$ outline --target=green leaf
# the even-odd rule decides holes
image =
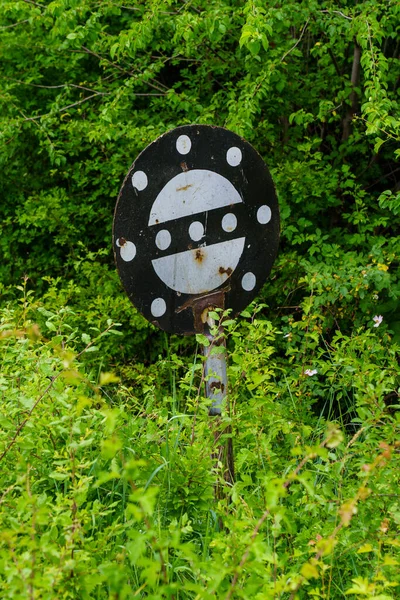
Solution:
[[[64,480],[68,479],[70,476],[70,474],[56,471],[52,471],[54,472],[49,473],[49,477],[53,479],[61,481]]]

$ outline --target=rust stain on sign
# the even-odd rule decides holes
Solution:
[[[205,256],[204,250],[200,248],[199,247],[196,251],[195,256],[195,260],[199,262],[200,263],[202,262]]]
[[[222,275],[225,274],[229,277],[232,273],[233,271],[231,267],[225,268],[221,266],[219,269],[219,273]]]
[[[193,313],[194,329],[196,333],[203,333],[208,316],[208,312],[213,309],[218,308],[225,309],[225,294],[230,290],[230,286],[226,286],[225,288],[212,293],[205,294],[192,298],[176,309],[176,313],[179,313],[187,309],[191,309]]]
[[[177,193],[178,192],[181,191],[185,191],[189,189],[189,188],[193,186],[193,184],[187,184],[187,185],[180,187],[176,188]]]

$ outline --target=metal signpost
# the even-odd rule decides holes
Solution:
[[[209,351],[214,345],[224,343],[222,334],[214,339],[209,312],[216,308],[231,309],[234,316],[241,312],[254,298],[267,278],[277,254],[279,238],[279,208],[272,179],[262,158],[248,142],[224,128],[202,125],[190,125],[177,128],[159,137],[139,155],[128,172],[119,195],[114,215],[113,242],[116,264],[123,285],[131,301],[148,320],[165,331],[180,334],[204,333],[212,344],[204,348],[205,362],[206,396],[212,399],[210,415],[219,415],[227,390],[226,355]]]

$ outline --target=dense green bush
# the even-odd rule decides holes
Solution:
[[[64,0],[38,2],[3,1],[1,9],[0,76],[0,129],[3,142],[0,152],[1,207],[1,281],[7,286],[27,274],[36,290],[45,290],[44,278],[74,279],[86,295],[96,297],[104,285],[104,295],[121,293],[113,273],[110,238],[112,214],[119,187],[131,162],[150,141],[177,125],[196,122],[226,126],[251,141],[267,161],[277,186],[282,220],[281,256],[272,282],[264,291],[270,305],[286,315],[298,316],[311,295],[321,308],[323,330],[349,327],[356,317],[364,325],[375,313],[376,307],[399,335],[398,300],[399,210],[398,156],[399,128],[398,41],[400,8],[395,0],[356,2],[274,2],[223,0],[208,2],[154,1],[124,3]],[[95,277],[85,266],[95,257]]]
[[[397,365],[394,349],[387,350],[387,334],[361,329],[351,338],[339,335],[324,351],[305,355],[309,369],[283,367],[274,347],[281,334],[255,310],[244,315],[240,324],[225,320],[230,333],[230,409],[219,419],[207,417],[207,401],[201,397],[201,360],[186,361],[182,376],[177,375],[183,361],[171,355],[168,362],[162,357],[144,372],[137,366],[132,386],[120,383],[114,373],[99,371],[95,355],[103,353],[110,338],[121,339],[116,325],[110,321],[104,332],[77,332],[73,316],[65,308],[52,315],[28,294],[18,310],[3,310],[1,315],[0,502],[0,588],[2,598],[62,598],[85,599],[146,597],[155,598],[342,598],[346,593],[357,597],[396,598],[399,584],[399,415],[387,396],[394,389]],[[315,400],[332,405],[343,396],[348,404],[352,427],[328,422],[310,408]],[[224,465],[215,458],[215,448],[229,436],[234,437],[236,480],[232,486],[224,481]],[[45,314],[48,319],[41,332],[37,324]],[[301,349],[301,342],[291,341],[292,351]]]
[[[2,0],[0,7],[0,350],[0,596],[6,599],[207,598],[282,599],[365,597],[394,600],[399,594],[399,383],[398,348],[400,340],[399,291],[399,49],[400,5],[394,0],[343,1],[179,0],[53,0]],[[229,401],[220,420],[208,418],[198,340],[159,333],[136,312],[122,292],[112,261],[111,221],[118,190],[132,161],[147,144],[169,129],[188,122],[222,125],[247,138],[267,161],[277,187],[282,223],[280,255],[259,299],[235,321],[224,314],[229,356]],[[232,485],[225,478],[223,457],[217,461],[215,445],[224,447],[230,437],[234,440],[236,478]]]

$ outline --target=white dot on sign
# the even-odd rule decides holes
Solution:
[[[194,241],[199,241],[204,235],[204,227],[202,223],[198,221],[193,221],[195,222],[192,222],[189,228],[189,234],[190,238]]]
[[[171,235],[169,231],[165,229],[159,231],[156,236],[155,242],[157,247],[161,250],[165,250],[170,246],[171,242]]]
[[[179,136],[176,142],[176,146],[177,150],[180,154],[185,155],[189,153],[191,149],[191,142],[190,138],[186,135],[183,135]]]
[[[166,304],[163,298],[157,298],[152,302],[151,307],[151,312],[154,317],[161,317],[166,311]]]
[[[237,225],[237,219],[234,213],[227,213],[223,218],[221,223],[223,230],[227,232],[231,232],[235,230]]]
[[[241,284],[242,284],[242,288],[246,291],[250,291],[253,290],[256,284],[256,279],[255,275],[251,272],[248,272],[243,276]]]
[[[266,224],[271,220],[271,216],[272,216],[270,207],[266,205],[261,205],[263,206],[260,206],[257,212],[257,219],[260,224]]]
[[[147,187],[148,181],[147,174],[142,171],[137,171],[133,174],[132,179],[132,184],[138,191],[142,191],[143,190]]]
[[[242,158],[242,154],[241,150],[237,147],[231,147],[227,152],[226,158],[229,165],[234,166],[238,166],[241,162]]]
[[[122,245],[119,239],[117,242],[117,246],[119,245],[120,249],[120,253],[121,257],[125,262],[129,262],[135,258],[136,254],[136,247],[134,243],[129,241],[125,241]]]

